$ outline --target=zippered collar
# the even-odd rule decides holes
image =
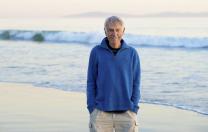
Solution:
[[[107,37],[105,37],[101,42],[100,46],[103,48],[105,48],[109,50],[110,50],[107,44],[108,42]],[[121,48],[119,49],[124,49],[129,48],[129,47],[123,39],[121,41]]]

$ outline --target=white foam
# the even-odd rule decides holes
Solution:
[[[38,33],[42,35],[44,39],[44,41],[56,42],[73,43],[92,44],[92,45],[99,44],[103,37],[105,37],[104,33],[96,32],[74,32],[54,31],[25,31],[13,30],[9,30],[10,38],[10,39],[15,40],[32,40],[33,36]],[[135,46],[139,46],[160,47],[176,47],[195,48],[207,48],[208,46],[208,37],[183,37],[163,36],[157,36],[145,35],[125,34],[124,39],[130,44]],[[0,31],[0,38],[2,38],[2,33],[3,35],[4,31]]]

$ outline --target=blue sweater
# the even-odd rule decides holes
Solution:
[[[139,57],[136,50],[126,44],[124,40],[121,41],[121,48],[115,56],[113,53],[107,46],[107,38],[104,38],[100,45],[95,46],[91,51],[89,60],[87,80],[87,106],[90,113],[96,108],[103,111],[117,111],[130,110],[137,113],[138,109],[138,105],[140,98],[140,62]]]

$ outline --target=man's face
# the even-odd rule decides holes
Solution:
[[[109,42],[113,44],[116,43],[120,43],[121,40],[124,33],[125,28],[119,23],[108,23],[105,28],[105,32],[107,39],[108,37]]]

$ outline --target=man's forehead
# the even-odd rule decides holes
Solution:
[[[109,23],[106,25],[108,29],[109,28],[122,28],[123,26],[123,25],[117,22],[113,22],[115,23]]]

